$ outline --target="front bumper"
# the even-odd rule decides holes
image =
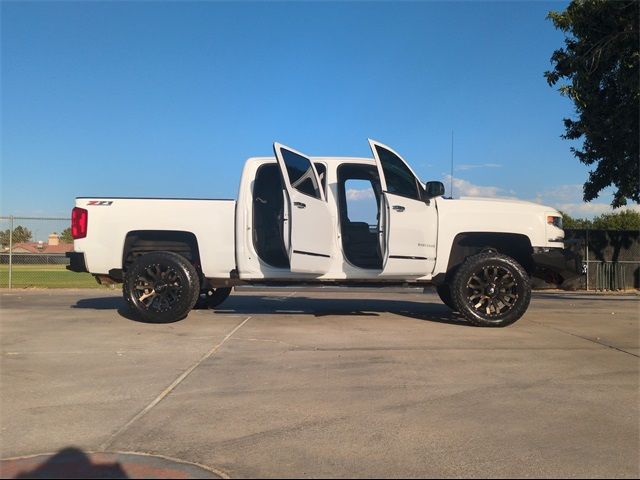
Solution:
[[[571,250],[558,248],[534,248],[533,261],[538,272],[551,272],[562,277],[563,281],[571,280],[578,277],[583,274],[582,265],[582,260],[580,256]]]
[[[84,253],[80,252],[67,252],[66,257],[70,259],[70,264],[66,266],[66,269],[74,272],[81,273],[88,273],[86,266]]]

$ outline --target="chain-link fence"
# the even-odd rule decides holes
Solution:
[[[585,274],[576,286],[581,289],[592,290],[605,290],[612,291],[636,289],[640,289],[640,231],[622,231],[579,229],[566,229],[566,246],[581,256],[585,269]]]
[[[0,216],[0,288],[57,287],[78,288],[99,286],[92,275],[75,273],[65,270],[70,261],[65,255],[67,251],[73,251],[73,244],[70,232],[70,219],[63,217],[26,217]]]
[[[91,274],[70,272],[65,268],[69,262],[64,253],[73,250],[73,244],[70,234],[70,219],[65,217],[26,217],[0,216],[0,288],[54,287],[82,288],[99,286]],[[580,255],[585,265],[586,275],[577,281],[576,288],[591,290],[623,290],[640,288],[640,232],[633,231],[577,230],[566,230],[566,245]]]

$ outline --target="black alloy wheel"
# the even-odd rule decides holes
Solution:
[[[518,293],[517,282],[511,272],[503,266],[499,265],[487,265],[482,267],[472,275],[467,282],[466,287],[467,303],[476,311],[491,318],[496,318],[510,311],[515,305],[518,298]]]
[[[146,321],[157,323],[166,323],[176,321],[186,317],[197,301],[199,290],[199,279],[194,266],[186,258],[171,252],[153,252],[137,258],[131,267],[126,271],[123,287],[123,294],[132,312]]]
[[[452,297],[458,312],[470,322],[478,326],[496,326],[501,327],[509,325],[518,320],[526,311],[530,302],[531,292],[530,278],[521,266],[513,258],[494,252],[487,252],[468,257],[455,274],[452,284]]]
[[[232,290],[232,287],[219,287],[215,288],[211,288],[201,291],[198,299],[193,309],[212,309],[216,307],[226,300],[229,296]]]

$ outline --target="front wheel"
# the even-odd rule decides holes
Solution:
[[[485,252],[467,258],[457,271],[454,277],[451,287],[452,298],[457,311],[467,320],[471,323],[478,326],[503,327],[515,323],[526,311],[531,299],[531,286],[529,276],[519,264],[511,257],[493,252]]]
[[[457,310],[451,294],[451,288],[449,284],[441,284],[436,286],[436,290],[440,298],[444,304],[453,310]]]
[[[170,252],[154,252],[138,257],[127,271],[124,277],[123,288],[123,295],[130,309],[135,315],[148,322],[157,323],[167,323],[177,321],[186,317],[197,301],[200,288],[200,283],[195,267],[186,259],[180,255]]]

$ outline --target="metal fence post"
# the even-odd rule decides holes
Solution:
[[[9,258],[8,281],[8,288],[11,289],[12,287],[12,250],[13,244],[12,240],[13,234],[13,226],[14,218],[11,214],[10,219],[9,244]]]
[[[589,291],[589,228],[587,228],[586,231],[586,239],[585,243],[586,253],[586,291]]]

